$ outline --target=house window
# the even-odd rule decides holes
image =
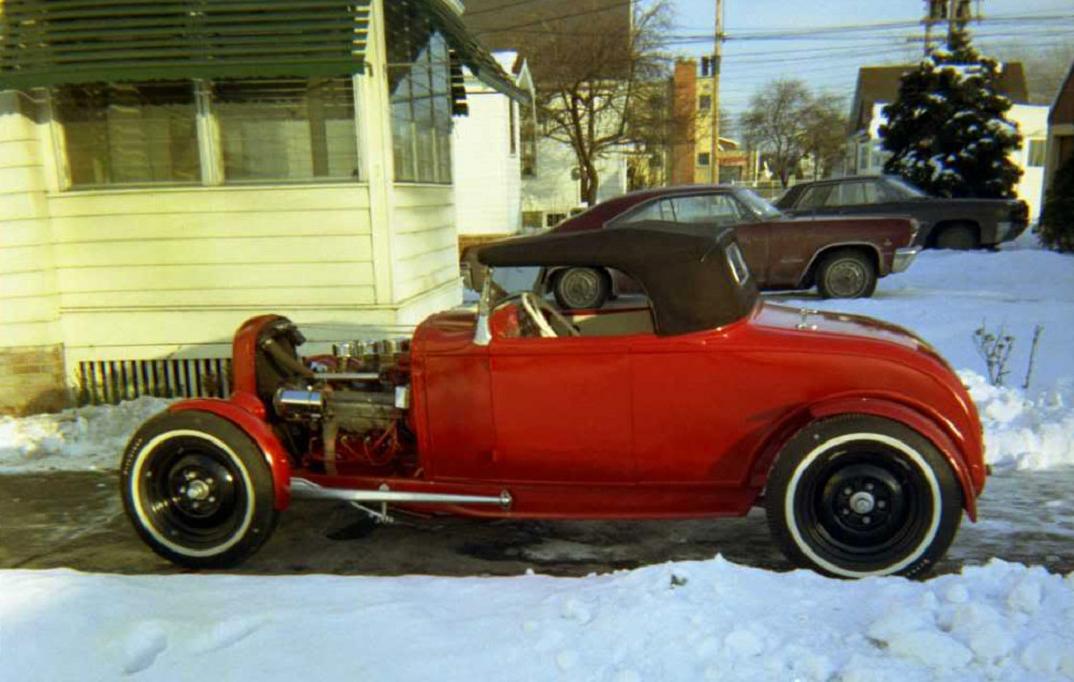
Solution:
[[[710,95],[700,95],[698,99],[698,107],[699,111],[709,111],[711,108],[711,103],[712,99]]]
[[[212,108],[218,121],[225,182],[329,179],[351,179],[359,176],[354,104],[351,78],[224,81],[213,83]]]
[[[1027,166],[1032,167],[1043,167],[1046,162],[1046,140],[1041,138],[1029,140],[1027,159]]]
[[[545,221],[546,227],[553,227],[557,225],[568,217],[566,213],[548,213],[545,217]]]
[[[522,176],[529,177],[535,176],[537,172],[537,126],[533,106],[525,105],[520,108],[519,114],[521,119],[519,133],[521,148],[521,154],[520,163]]]
[[[65,130],[65,148],[72,187],[80,187],[169,183],[197,183],[201,180],[194,85],[191,81],[72,85],[60,87],[55,93],[55,111]]]
[[[401,182],[451,183],[451,151],[452,107],[450,59],[447,43],[425,16],[403,3],[386,3],[388,59],[388,82],[391,110],[395,180]]]
[[[697,165],[705,167],[709,166],[710,160],[710,153],[706,152],[697,154]]]
[[[216,181],[202,176],[202,153],[207,154],[212,167],[222,168],[224,182],[265,182],[354,179],[359,175],[354,102],[351,77],[305,79],[221,81],[207,83],[199,90],[192,81],[102,84],[63,86],[55,90],[55,114],[64,127],[66,160],[72,188],[150,184],[176,184]],[[202,127],[201,133],[214,139],[199,139],[198,112],[199,104],[203,115],[216,120],[217,139],[211,127]]]

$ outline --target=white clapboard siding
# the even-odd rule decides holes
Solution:
[[[52,258],[43,167],[36,129],[29,103],[15,92],[0,93],[0,333],[0,348],[28,346],[45,346],[58,343],[58,300]]]
[[[395,301],[401,302],[450,284],[459,278],[457,240],[452,186],[396,184],[393,191],[392,234],[393,286]]]
[[[453,130],[455,197],[459,235],[500,235],[517,233],[521,227],[521,168],[517,132],[511,128],[511,107],[518,107],[505,95],[501,95],[468,76],[466,89],[474,96],[468,97],[469,115],[456,119]],[[511,134],[516,136],[514,153],[511,152]]]
[[[142,358],[165,347],[172,352],[187,346],[225,343],[243,320],[255,314],[292,312],[308,321],[349,319],[357,309],[375,303],[368,190],[363,184],[149,189],[58,193],[49,197],[54,244],[53,251],[68,358],[95,356],[88,349],[112,349],[108,354],[123,359]]]

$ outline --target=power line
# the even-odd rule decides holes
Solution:
[[[516,30],[546,23],[585,16],[602,13],[621,8],[630,7],[634,4],[634,0],[625,0],[621,2],[611,3],[603,7],[555,16],[541,18],[518,24],[513,25],[489,28],[476,31],[476,33],[481,34],[512,32]],[[552,33],[565,33],[563,32],[549,31]]]
[[[545,0],[517,0],[517,1],[494,7],[487,8],[482,10],[476,10],[472,11],[468,10],[464,12],[464,18],[470,17],[472,16],[497,12],[523,5],[534,4]]]

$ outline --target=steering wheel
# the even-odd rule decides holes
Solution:
[[[553,338],[562,335],[553,328],[557,326],[568,336],[579,336],[581,331],[554,307],[536,293],[527,291],[520,294],[520,301],[524,311],[537,327],[542,338]]]

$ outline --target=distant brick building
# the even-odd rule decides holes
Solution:
[[[673,105],[674,119],[683,128],[671,147],[672,184],[707,184],[712,182],[711,169],[712,116],[714,108],[713,83],[708,73],[702,73],[696,60],[690,59],[676,62],[673,78]],[[738,142],[721,135],[719,145],[719,183],[745,182],[754,179],[757,153],[740,149]]]

